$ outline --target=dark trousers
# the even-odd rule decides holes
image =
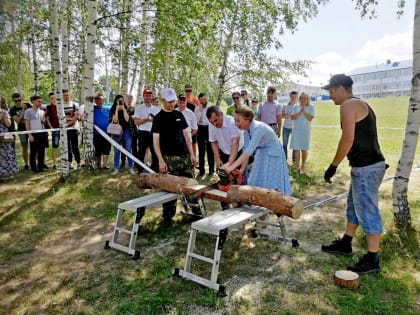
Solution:
[[[45,149],[48,143],[48,137],[47,133],[37,133],[32,135],[34,139],[34,141],[33,142],[29,142],[30,144],[30,152],[29,157],[31,170],[35,172],[40,171],[42,171],[43,167],[45,164]]]
[[[230,155],[225,154],[224,152],[219,149],[219,156],[221,160],[224,164],[228,162],[229,160]],[[230,208],[231,206],[231,204],[229,203],[221,202],[222,209],[225,210]],[[247,168],[245,168],[243,176],[244,176],[244,180],[243,180],[242,184],[246,184],[247,180],[246,181],[247,172]],[[237,155],[237,157],[235,160],[239,158],[242,153],[242,150],[240,150]],[[236,168],[240,169],[240,165]]]
[[[200,175],[204,175],[205,171],[205,156],[207,152],[207,157],[209,168],[209,173],[214,173],[214,156],[212,151],[211,144],[209,141],[209,135],[208,128],[210,127],[206,126],[198,125],[197,138],[197,142],[199,153],[199,169]]]
[[[159,164],[158,159],[155,153],[153,145],[153,135],[152,133],[148,131],[138,130],[138,150],[137,155],[138,159],[142,162],[144,162],[145,154],[148,147],[151,153],[152,162],[151,167],[155,172],[159,172]],[[140,165],[136,165],[140,173],[144,171]]]
[[[68,157],[69,163],[71,163],[73,159],[73,154],[78,165],[81,162],[80,153],[78,145],[78,131],[76,130],[69,130],[67,131],[68,149]]]

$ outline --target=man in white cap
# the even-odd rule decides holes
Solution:
[[[191,142],[188,131],[188,125],[182,113],[174,109],[177,98],[175,91],[171,88],[164,88],[161,94],[161,101],[163,105],[162,110],[154,117],[152,126],[153,142],[153,146],[158,160],[159,168],[159,172],[164,173],[170,173],[174,175],[194,178],[194,168],[196,160],[193,152]],[[176,200],[163,204],[163,217],[165,221],[170,221],[175,214],[176,210]],[[202,214],[199,209],[192,209],[198,214]]]

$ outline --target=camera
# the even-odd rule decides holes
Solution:
[[[120,99],[118,102],[118,106],[119,104],[120,106],[124,104],[123,103]]]

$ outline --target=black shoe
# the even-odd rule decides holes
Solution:
[[[43,164],[41,168],[44,170],[48,170],[50,168],[48,166],[44,164],[44,166]]]
[[[367,254],[359,258],[359,261],[355,264],[351,266],[348,266],[347,269],[348,270],[355,272],[359,274],[375,273],[379,272],[380,268],[379,262],[379,258],[377,255],[375,259],[369,258]]]
[[[29,168],[29,165],[25,165],[24,168],[25,170],[29,170],[30,166]]]
[[[351,255],[352,251],[351,242],[345,241],[341,238],[337,238],[337,239],[333,241],[330,245],[323,245],[321,246],[321,250],[328,253],[338,254],[347,255]]]

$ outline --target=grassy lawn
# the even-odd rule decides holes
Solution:
[[[390,167],[385,176],[388,180],[381,186],[380,205],[384,228],[381,253],[381,272],[377,275],[361,276],[361,287],[353,290],[343,289],[334,285],[333,278],[334,271],[345,268],[366,251],[366,238],[360,229],[353,243],[355,254],[351,257],[338,257],[320,252],[320,247],[343,233],[345,222],[345,198],[306,210],[299,220],[284,219],[289,236],[298,239],[300,246],[296,248],[263,238],[254,238],[240,230],[230,234],[223,250],[218,281],[227,287],[227,297],[221,297],[213,291],[192,282],[171,276],[174,267],[183,268],[189,233],[190,220],[178,212],[172,225],[163,224],[159,208],[147,210],[142,222],[137,243],[142,259],[136,261],[119,251],[103,249],[105,241],[110,239],[118,203],[148,193],[137,188],[134,175],[123,172],[113,178],[108,171],[101,170],[94,174],[84,171],[74,171],[66,184],[59,181],[59,173],[51,171],[34,175],[24,170],[0,185],[0,314],[271,314],[420,314],[420,250],[419,243],[420,215],[420,153],[416,154],[408,192],[414,229],[405,236],[393,228],[392,180],[400,155],[408,103],[407,97],[369,101],[376,113],[381,146]],[[330,102],[315,103],[316,115],[312,123],[311,149],[306,174],[297,174],[294,170],[290,171],[294,194],[307,205],[347,191],[350,170],[345,162],[341,164],[331,186],[323,184],[323,171],[332,160],[340,134],[338,108]],[[197,242],[203,252],[208,253],[214,248],[214,238],[200,233]],[[207,276],[210,270],[209,266],[194,262],[193,269],[199,273]],[[221,205],[210,200],[207,204],[208,213],[219,211]]]

